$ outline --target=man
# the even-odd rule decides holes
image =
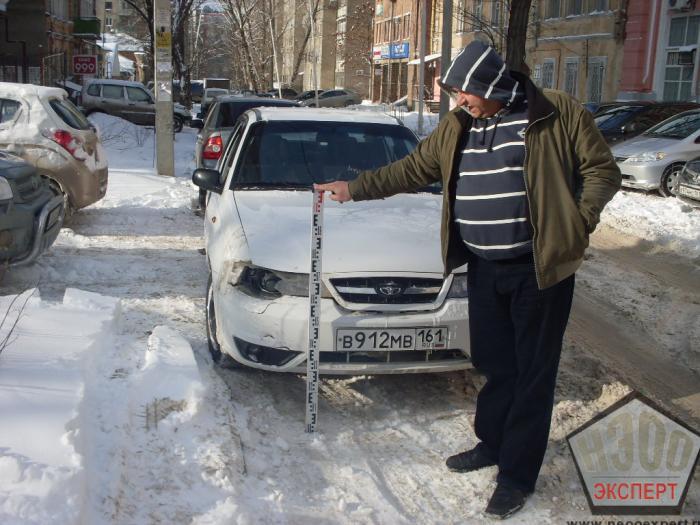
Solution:
[[[444,191],[441,236],[445,276],[468,261],[470,343],[473,365],[488,378],[478,396],[474,430],[480,441],[476,447],[448,458],[446,464],[451,471],[467,472],[498,465],[497,486],[488,503],[485,514],[504,519],[520,509],[534,488],[547,445],[559,358],[574,289],[574,273],[581,264],[590,233],[596,228],[602,209],[620,187],[621,175],[590,114],[576,101],[562,92],[538,89],[525,75],[507,71],[501,57],[485,43],[474,41],[461,51],[441,78],[442,87],[453,96],[458,107],[446,115],[434,132],[407,157],[375,171],[362,173],[350,183],[339,181],[315,186],[319,190],[332,191],[331,199],[340,202],[382,198],[442,181]]]

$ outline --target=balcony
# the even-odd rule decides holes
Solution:
[[[73,35],[86,39],[96,40],[100,38],[101,30],[101,22],[98,18],[92,17],[74,18]]]

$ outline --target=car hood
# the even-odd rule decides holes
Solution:
[[[384,200],[355,202],[340,204],[324,198],[323,229],[323,252],[322,269],[324,273],[369,272],[392,272],[443,273],[440,242],[441,195],[420,193],[398,195]],[[310,229],[312,213],[312,193],[308,191],[260,191],[243,190],[235,192],[235,199],[254,265],[287,272],[308,273],[310,266]]]
[[[615,146],[611,149],[614,156],[630,156],[647,152],[651,152],[666,151],[677,146],[684,141],[677,139],[651,137],[642,135]]]

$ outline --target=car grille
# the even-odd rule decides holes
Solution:
[[[320,352],[319,358],[321,363],[362,363],[366,364],[379,363],[409,363],[430,362],[452,360],[463,361],[467,362],[471,360],[459,350],[435,350],[431,351],[391,351],[381,352],[377,351],[369,352],[360,351],[338,352]]]
[[[18,198],[24,202],[28,202],[34,199],[45,189],[44,182],[39,175],[33,174],[16,179],[15,179],[14,183]]]
[[[627,156],[614,156],[615,163],[616,162],[622,162],[626,161],[629,157]]]
[[[343,300],[350,303],[387,305],[394,304],[422,304],[435,302],[443,285],[443,279],[395,277],[371,277],[367,278],[334,278],[329,281]]]

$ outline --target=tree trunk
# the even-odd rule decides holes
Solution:
[[[525,52],[529,13],[532,0],[512,0],[510,5],[508,31],[507,34],[507,53],[506,62],[508,69],[518,71],[529,75],[529,68],[525,62],[526,50]]]

